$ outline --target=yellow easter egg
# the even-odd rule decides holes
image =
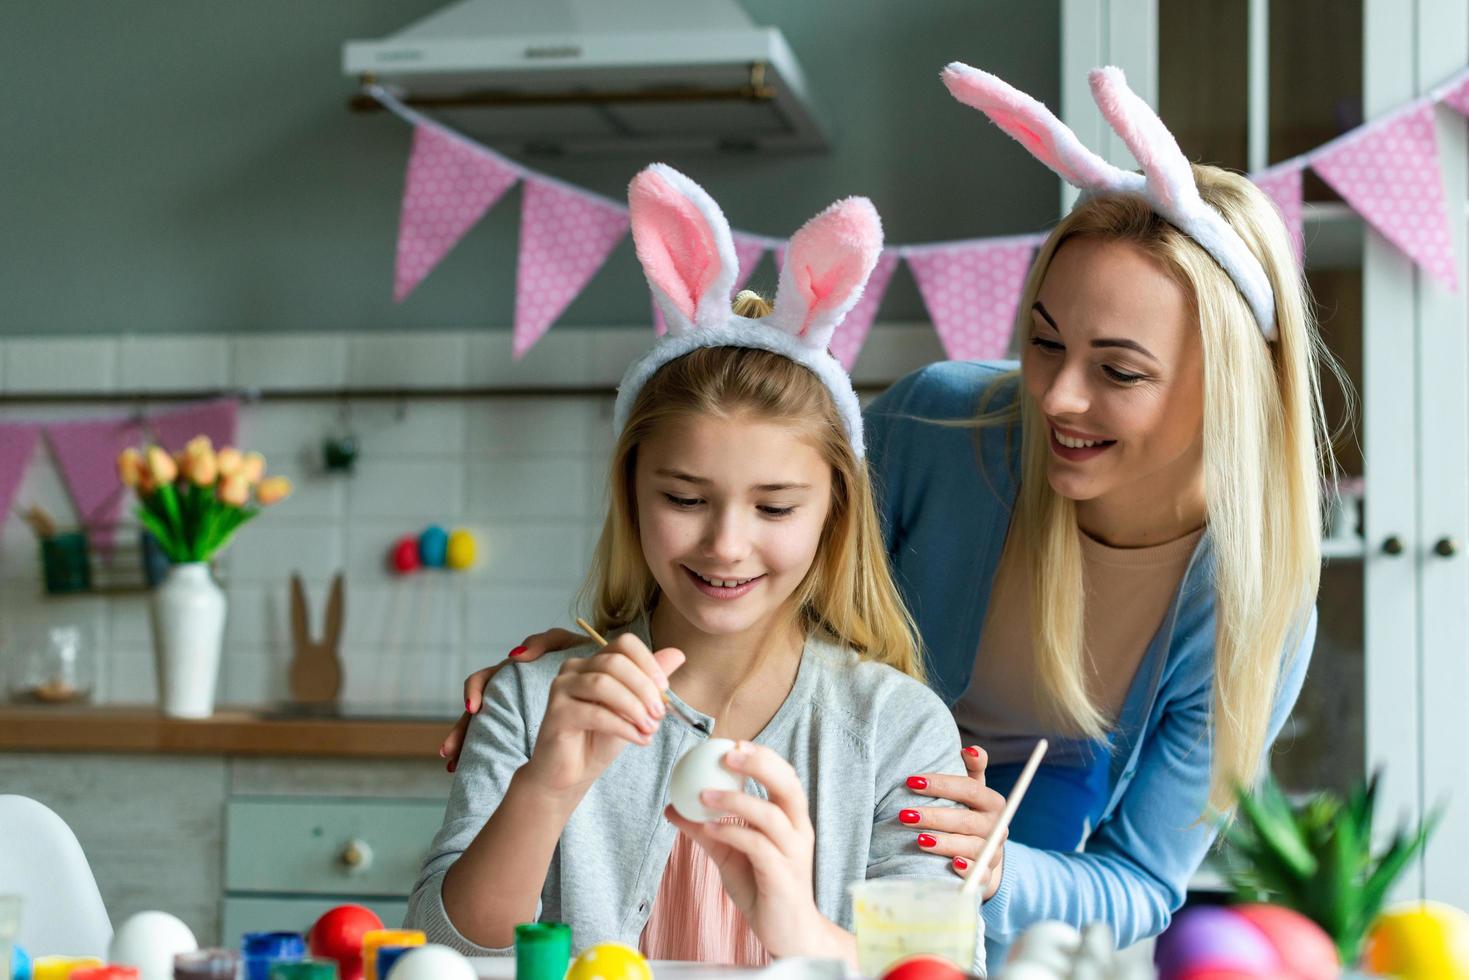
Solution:
[[[652,980],[652,972],[647,961],[635,948],[616,942],[605,942],[588,948],[573,960],[566,973],[565,980]]]
[[[1391,909],[1378,917],[1369,932],[1363,956],[1363,966],[1372,974],[1389,975],[1406,980],[1469,980],[1469,913],[1447,904],[1435,902],[1414,902]]]
[[[449,567],[455,569],[465,569],[473,566],[477,552],[477,543],[472,533],[465,529],[457,529],[451,533],[448,540],[446,558],[446,562]]]

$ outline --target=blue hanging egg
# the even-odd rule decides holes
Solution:
[[[424,567],[445,567],[448,542],[448,536],[444,529],[436,525],[431,525],[419,536],[419,556]]]

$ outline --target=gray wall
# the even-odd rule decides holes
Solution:
[[[343,108],[354,84],[339,71],[342,40],[386,35],[438,6],[442,0],[352,0],[345,2],[178,0],[50,0],[0,4],[0,335],[392,329],[480,326],[503,330],[512,317],[519,192],[508,194],[400,308],[390,302],[392,259],[409,128],[388,115],[359,116]],[[736,227],[781,237],[837,196],[866,193],[884,215],[889,241],[906,242],[1035,231],[1055,218],[1056,182],[975,113],[952,102],[936,79],[941,65],[955,58],[993,69],[1054,106],[1058,90],[1059,13],[1057,0],[742,0],[755,22],[780,26],[802,63],[835,137],[832,151],[820,156],[669,159],[711,189]],[[647,292],[626,241],[560,322],[581,324],[640,323],[648,317]],[[643,160],[619,159],[532,164],[578,184],[617,197]],[[906,271],[900,273],[883,307],[884,318],[922,318],[922,305]],[[753,285],[770,289],[774,275],[768,260]]]

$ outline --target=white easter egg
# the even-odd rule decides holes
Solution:
[[[393,965],[386,980],[477,980],[476,971],[465,957],[452,948],[437,944],[426,944],[403,955]]]
[[[172,980],[175,954],[198,950],[197,940],[187,925],[173,915],[159,911],[144,911],[130,917],[118,927],[109,945],[108,962],[135,967],[139,972],[139,980]]]
[[[736,747],[736,743],[731,739],[712,738],[692,748],[677,762],[670,777],[669,800],[676,811],[686,819],[696,822],[705,822],[719,818],[724,813],[706,807],[699,799],[701,793],[706,790],[739,791],[743,789],[744,777],[731,772],[723,763],[723,756]]]

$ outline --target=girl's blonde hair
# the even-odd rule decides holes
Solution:
[[[744,415],[794,426],[804,434],[832,468],[832,500],[815,559],[792,599],[805,632],[821,632],[866,659],[886,664],[922,681],[925,677],[915,625],[901,600],[889,570],[867,470],[856,455],[827,388],[811,371],[784,356],[755,348],[719,347],[697,349],[661,367],[639,392],[613,452],[608,473],[608,511],[581,600],[600,633],[627,625],[652,605],[659,590],[640,548],[634,479],[638,447],[662,425],[697,415],[724,417]],[[768,316],[771,305],[748,290],[735,298],[734,313],[748,317]]]
[[[1232,809],[1235,785],[1252,783],[1261,763],[1283,663],[1299,647],[1320,580],[1321,476],[1333,467],[1317,370],[1334,364],[1322,346],[1305,287],[1284,226],[1271,202],[1247,179],[1217,167],[1197,165],[1192,170],[1202,198],[1222,214],[1264,266],[1274,292],[1279,338],[1267,344],[1243,296],[1217,262],[1196,242],[1157,215],[1142,198],[1128,195],[1097,196],[1079,204],[1052,232],[1034,260],[1018,310],[1017,331],[1028,332],[1030,313],[1055,252],[1070,238],[1085,236],[1128,243],[1154,258],[1194,301],[1204,352],[1203,458],[1207,520],[1213,551],[1215,617],[1210,804],[1222,813]],[[1075,503],[1051,490],[1047,477],[1049,435],[1044,417],[1022,387],[1018,406],[1022,446],[1017,519],[1027,541],[1031,634],[1041,681],[1059,724],[1075,734],[1101,738],[1110,723],[1087,690],[1089,663],[1084,644],[1084,587]]]

